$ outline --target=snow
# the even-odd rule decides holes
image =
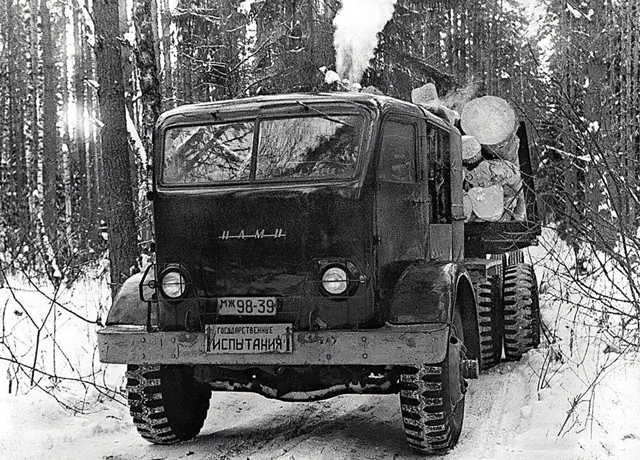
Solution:
[[[83,413],[66,410],[44,390],[28,390],[28,380],[24,376],[17,388],[13,380],[12,394],[8,394],[7,361],[0,361],[0,459],[93,459],[108,460],[185,459],[291,460],[310,459],[421,459],[405,445],[397,395],[345,395],[313,403],[279,402],[248,393],[215,392],[203,431],[195,440],[172,446],[153,446],[140,438],[132,424],[122,395],[124,366],[100,366],[94,359],[96,326],[80,320],[60,307],[55,310],[58,348],[56,372],[67,377],[96,373],[96,381],[115,390],[116,400],[105,398],[101,393],[72,381],[57,381],[41,376],[39,383],[46,388],[56,387],[54,394],[68,405],[84,409]],[[602,325],[579,309],[580,292],[568,286],[561,272],[574,264],[573,251],[550,230],[545,230],[541,245],[530,250],[526,258],[534,264],[541,287],[541,308],[546,335],[540,348],[527,353],[519,363],[502,363],[470,383],[466,403],[465,422],[458,446],[447,455],[446,459],[525,460],[640,459],[640,357],[635,353],[621,354],[610,336],[602,333]],[[5,309],[6,342],[29,363],[33,362],[33,326],[21,311],[19,302],[29,309],[37,325],[46,317],[51,302],[23,279],[11,280],[16,294],[15,300],[7,288],[0,289],[0,306]],[[58,293],[59,304],[87,318],[103,315],[108,305],[108,288],[96,278],[87,278]],[[52,372],[52,339],[42,339],[38,363],[44,371]],[[5,345],[0,343],[0,358],[7,358]],[[53,334],[48,321],[44,331]]]

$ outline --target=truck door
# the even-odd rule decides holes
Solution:
[[[410,262],[424,258],[426,245],[426,225],[428,200],[426,195],[428,191],[424,185],[421,163],[418,157],[421,139],[421,130],[425,129],[423,120],[409,117],[394,117],[386,117],[383,122],[380,136],[377,175],[376,216],[377,256],[378,270],[383,286],[386,279],[390,286]]]

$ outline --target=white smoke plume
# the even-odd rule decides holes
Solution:
[[[465,105],[473,99],[479,96],[479,90],[480,84],[476,81],[472,80],[465,86],[454,90],[447,93],[445,97],[440,100],[441,104],[446,107],[456,111],[461,112]]]
[[[392,17],[397,0],[343,0],[341,8],[334,19],[334,44],[336,51],[336,70],[344,78],[348,79],[352,84],[359,83],[370,61],[374,56],[374,51],[378,43],[377,34],[382,31],[385,25]]]

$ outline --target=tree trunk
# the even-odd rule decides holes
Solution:
[[[61,176],[63,185],[64,209],[63,227],[64,233],[64,248],[67,257],[74,253],[75,243],[72,230],[73,206],[72,199],[73,201],[72,184],[73,180],[72,165],[72,159],[77,152],[73,125],[69,122],[69,116],[65,116],[62,121],[63,125],[63,142],[61,152]],[[63,105],[66,109],[67,115],[72,102],[70,88],[70,80],[71,78],[68,65],[63,65],[62,69],[61,92]],[[69,62],[70,57],[68,47],[64,46],[61,51],[63,62]],[[67,6],[65,4],[62,15],[67,16]],[[64,42],[68,39],[66,31],[62,33]]]
[[[26,228],[29,219],[27,213],[28,208],[27,201],[28,188],[26,150],[24,127],[26,119],[25,114],[27,78],[26,71],[27,62],[25,58],[26,50],[24,46],[26,39],[24,32],[19,24],[22,20],[22,6],[9,0],[7,4],[8,12],[7,23],[9,38],[6,53],[9,65],[7,79],[8,84],[9,110],[10,115],[8,120],[9,136],[8,150],[9,154],[9,163],[8,177],[11,183],[13,197],[11,201],[11,219],[16,227]]]
[[[118,0],[97,0],[94,4],[94,17],[100,19],[95,22],[96,42],[95,47],[98,81],[100,85],[98,95],[103,126],[101,131],[102,145],[102,157],[104,165],[107,211],[107,227],[111,277],[112,295],[116,292],[119,285],[136,270],[138,253],[131,177],[129,169],[129,150],[127,133],[121,50],[119,41],[118,12]]]
[[[30,0],[30,13],[31,21],[30,28],[31,80],[31,135],[30,154],[27,165],[28,189],[30,192],[37,189],[38,185],[38,167],[40,155],[40,130],[39,126],[40,114],[40,89],[42,85],[40,77],[39,67],[40,63],[38,58],[39,50],[38,18],[40,7],[39,0]],[[35,199],[31,192],[29,198],[29,208],[30,218],[34,220],[39,211],[40,207],[39,201]]]
[[[50,244],[57,248],[57,232],[59,224],[58,220],[56,187],[57,181],[58,155],[57,106],[57,72],[54,57],[54,45],[52,35],[51,16],[46,0],[42,0],[40,10],[42,33],[42,51],[44,84],[43,89],[43,168],[42,176],[43,184],[43,195],[42,199],[44,231]]]
[[[467,195],[471,202],[471,208],[476,216],[482,221],[495,222],[500,220],[504,212],[504,191],[502,186],[498,185],[494,185],[487,187],[475,187],[469,190]]]
[[[82,247],[86,246],[90,218],[89,211],[89,202],[86,192],[88,186],[87,165],[87,151],[84,114],[86,105],[85,88],[84,80],[89,77],[85,74],[84,29],[85,25],[78,0],[73,0],[74,40],[74,69],[73,82],[76,105],[77,119],[73,135],[75,139],[76,151],[76,156],[73,167],[75,204],[76,208],[76,223],[78,227],[78,242]]]
[[[171,34],[171,19],[170,4],[169,0],[160,0],[161,4],[161,23],[163,68],[164,98],[169,103],[169,107],[175,107],[175,90],[174,77],[171,60],[171,55],[173,47],[173,42]]]
[[[88,242],[90,249],[98,253],[102,251],[104,241],[101,235],[101,223],[104,217],[104,176],[102,172],[102,162],[98,123],[94,120],[99,117],[96,89],[92,85],[86,84],[86,111],[91,121],[88,126],[86,160],[86,181],[87,187],[85,191],[88,204]],[[87,40],[83,40],[84,74],[91,81],[96,81],[96,66],[94,53]],[[83,8],[91,9],[92,0],[83,0]]]

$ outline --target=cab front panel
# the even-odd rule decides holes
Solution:
[[[366,193],[356,198],[350,192],[302,187],[297,189],[275,190],[249,190],[219,193],[214,191],[196,194],[172,191],[157,193],[155,204],[158,273],[176,266],[185,272],[187,287],[183,299],[176,301],[159,299],[159,325],[161,329],[200,329],[202,324],[226,322],[291,322],[297,330],[368,327],[380,324],[381,319],[374,308],[372,277],[372,230],[367,222],[371,221],[371,195]],[[332,296],[324,290],[321,282],[322,272],[334,265],[348,267],[350,287],[344,295]],[[244,304],[235,307],[238,315],[233,315],[230,304],[244,298]],[[246,313],[248,308],[262,309],[265,315]],[[244,305],[252,298],[257,299],[258,304]],[[269,315],[274,306],[269,299],[275,299],[275,315]],[[221,304],[225,307],[225,315],[218,314]]]

